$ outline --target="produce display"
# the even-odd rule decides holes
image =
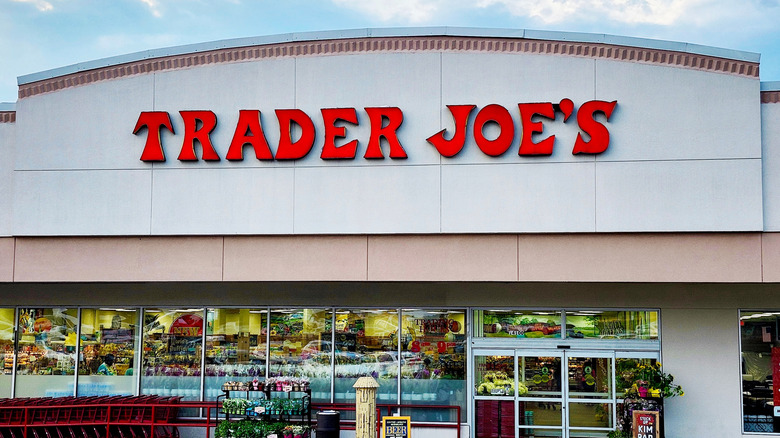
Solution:
[[[264,381],[257,379],[249,381],[228,381],[223,386],[224,398],[221,402],[221,412],[225,419],[219,422],[214,437],[236,438],[255,437],[308,438],[311,424],[311,405],[310,384],[307,379],[293,378],[270,378]],[[232,398],[233,392],[244,392],[245,398]],[[259,392],[260,397],[256,397],[255,392]],[[219,397],[216,404],[220,406]],[[301,396],[293,396],[294,392]]]
[[[518,382],[517,391],[515,391],[515,386],[514,377],[508,376],[505,372],[497,371],[490,371],[484,374],[483,379],[477,386],[477,395],[507,395],[511,396],[516,395],[522,396],[528,393],[528,389],[522,382]]]

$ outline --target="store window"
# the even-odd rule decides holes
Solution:
[[[4,360],[4,366],[2,374],[0,374],[0,398],[7,398],[12,396],[11,391],[12,385],[11,385],[13,373],[14,345],[13,341],[15,322],[15,309],[11,308],[0,308],[0,347],[2,348]]]
[[[80,332],[78,396],[108,395],[131,395],[136,393],[134,374],[137,328],[139,310],[118,308],[108,309],[93,309],[83,308],[81,312]]]
[[[205,385],[206,400],[215,400],[221,393],[222,385],[228,381],[250,381],[256,379],[261,381],[265,379],[266,371],[267,337],[267,323],[268,309],[227,309],[208,309],[207,318]]]
[[[335,314],[335,403],[355,403],[355,390],[353,386],[359,377],[373,376],[380,385],[377,391],[377,403],[397,403],[398,377],[400,365],[398,354],[398,310],[373,310],[337,310]]]
[[[20,308],[18,320],[19,341],[17,351],[17,364],[16,397],[35,397],[46,396],[51,397],[70,396],[74,394],[74,380],[76,353],[78,313],[77,309],[55,308]]]
[[[185,400],[200,400],[200,392],[203,325],[203,309],[145,309],[144,314],[143,325],[143,376],[141,376],[141,385],[142,393],[181,397]]]
[[[743,427],[745,432],[780,432],[780,423],[774,418],[774,405],[775,395],[780,388],[780,378],[772,372],[780,366],[780,340],[778,326],[780,319],[780,311],[743,311],[740,315],[742,384],[743,394]]]
[[[606,339],[658,340],[658,311],[613,311],[591,310],[565,311],[566,338]]]
[[[465,310],[438,310],[404,309],[402,313],[402,373],[401,384],[402,404],[457,405],[465,412],[466,390],[465,386],[466,372],[466,331]],[[423,409],[408,409],[409,413],[415,421],[456,421],[452,411]]]
[[[474,310],[475,336],[490,338],[527,338],[531,339],[546,338],[561,338],[562,317],[560,311],[529,310]]]
[[[332,319],[332,309],[271,309],[269,327],[270,342],[269,346],[270,356],[268,365],[270,377],[284,376],[305,378],[309,380],[313,401],[329,402],[331,393]]]

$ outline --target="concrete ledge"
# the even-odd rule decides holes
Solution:
[[[163,237],[159,238],[113,237],[69,237],[65,238],[16,238],[16,244],[14,280],[18,282],[110,282],[133,281],[222,281],[222,269],[223,237]]]
[[[438,282],[614,282],[639,283],[780,283],[780,233],[627,233],[623,234],[551,234],[331,236],[103,237],[0,237],[0,283],[137,282]]]
[[[14,282],[14,251],[15,239],[10,237],[6,238],[0,238],[0,282]]]
[[[260,236],[225,237],[224,281],[362,281],[366,280],[367,253],[365,236],[293,236],[289,237]]]

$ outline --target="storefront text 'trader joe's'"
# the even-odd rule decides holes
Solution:
[[[240,110],[234,134],[225,158],[232,161],[242,161],[244,146],[252,146],[257,160],[296,160],[307,156],[313,147],[316,136],[315,126],[311,117],[300,109],[275,109],[280,129],[280,138],[274,156],[263,131],[260,110]],[[543,134],[544,126],[540,119],[556,120],[557,114],[561,112],[565,124],[576,109],[571,99],[564,99],[557,103],[547,102],[518,104],[521,135],[518,152],[519,156],[538,156],[551,155],[555,145],[555,135],[533,142],[533,135]],[[500,156],[509,150],[515,140],[515,126],[510,110],[500,105],[490,104],[477,111],[471,130],[477,147],[488,156]],[[408,158],[397,133],[404,120],[403,111],[397,107],[364,107],[370,126],[370,134],[363,159],[383,159],[382,138],[389,147],[389,157],[397,159]],[[608,148],[610,139],[607,127],[595,118],[601,113],[608,122],[618,102],[593,100],[583,103],[577,111],[576,121],[580,130],[572,149],[572,154],[600,154]],[[358,139],[347,141],[346,124],[358,125],[358,114],[356,108],[327,108],[320,111],[324,127],[324,141],[320,155],[321,159],[356,159]],[[220,161],[219,156],[210,138],[211,133],[217,125],[217,115],[209,110],[189,111],[179,111],[184,127],[183,139],[178,161],[199,161],[194,148],[196,140],[201,146],[203,161]],[[147,133],[146,141],[140,160],[147,162],[165,162],[165,156],[161,133],[164,128],[175,135],[169,112],[163,111],[148,111],[140,114],[133,133],[137,135],[146,127]],[[468,123],[476,105],[446,105],[456,127],[447,140],[444,129],[426,139],[442,156],[453,157],[462,150],[466,142]],[[500,132],[496,138],[488,140],[483,133],[483,128],[490,123],[497,124]],[[298,138],[293,138],[293,127],[299,130]]]

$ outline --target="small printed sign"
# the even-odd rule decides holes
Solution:
[[[382,431],[381,438],[411,438],[410,429],[410,417],[398,417],[383,417],[382,422]]]
[[[658,438],[660,435],[659,426],[659,412],[655,411],[633,411],[633,421],[632,438]]]
[[[293,387],[291,386],[293,385],[283,385],[283,392],[288,392],[286,393],[292,392]]]

